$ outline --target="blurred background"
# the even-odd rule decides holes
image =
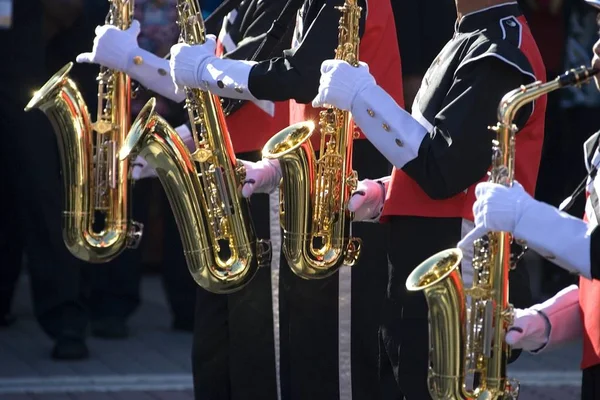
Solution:
[[[103,392],[109,398],[191,398],[190,356],[196,286],[187,271],[175,222],[158,178],[144,179],[135,183],[133,197],[134,219],[145,224],[143,240],[137,250],[128,250],[111,263],[90,266],[70,255],[62,241],[61,220],[64,199],[56,139],[47,118],[39,111],[22,111],[32,95],[49,77],[82,52],[91,50],[95,27],[104,24],[108,8],[107,0],[13,0],[12,25],[0,30],[0,164],[2,168],[0,190],[0,399],[38,399],[52,392],[56,399],[86,398]],[[536,198],[556,206],[573,191],[585,175],[581,149],[586,138],[599,128],[595,119],[600,107],[600,95],[591,85],[582,89],[556,91],[549,95],[545,141]],[[597,13],[581,0],[520,0],[551,78],[571,67],[590,64],[592,44],[598,39]],[[453,0],[392,0],[397,24],[407,108],[411,104],[427,67],[454,31],[455,13]],[[523,357],[511,367],[524,378],[524,398],[569,399],[578,397],[579,376],[577,370],[579,351],[577,345],[549,357]],[[136,0],[135,18],[141,21],[140,47],[163,57],[177,40],[175,0]],[[577,279],[530,252],[525,267],[530,270],[535,301],[542,301]],[[98,66],[75,63],[71,73],[95,119]],[[158,111],[174,126],[182,122],[181,106],[159,97]],[[133,118],[152,94],[141,89],[132,103]],[[217,0],[200,0],[206,18],[221,2]],[[569,212],[576,217],[583,216],[584,200],[582,196]]]

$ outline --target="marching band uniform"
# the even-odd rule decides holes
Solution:
[[[317,107],[326,104],[351,111],[355,121],[369,140],[396,167],[391,177],[374,181],[363,180],[350,202],[349,209],[372,221],[389,220],[391,231],[388,254],[391,264],[385,317],[381,331],[383,368],[392,366],[401,391],[407,400],[430,398],[427,387],[428,353],[428,327],[426,303],[422,294],[406,294],[405,282],[412,269],[432,254],[454,245],[473,218],[471,211],[475,183],[484,179],[491,161],[491,141],[495,135],[486,128],[495,121],[498,104],[505,93],[521,85],[544,79],[545,71],[538,49],[516,3],[505,3],[464,15],[457,21],[455,34],[434,61],[425,76],[412,108],[412,116],[402,110],[384,90],[378,86],[366,67],[353,68],[344,62],[329,60],[323,63],[319,94],[312,104]],[[533,192],[542,145],[545,103],[544,98],[522,109],[515,122],[521,129],[517,137],[517,152],[528,155],[517,160],[517,175],[524,180],[528,191]],[[530,299],[526,277],[519,276],[511,286],[511,290],[517,289],[516,303],[526,304]]]
[[[545,203],[535,200],[523,190],[522,186],[517,182],[510,188],[487,182],[478,185],[476,191],[477,199],[473,206],[476,226],[459,244],[460,249],[471,249],[474,240],[489,231],[503,231],[512,233],[516,239],[524,240],[530,248],[567,271],[580,275],[579,286],[572,285],[562,290],[549,300],[526,309],[516,309],[514,322],[506,336],[506,341],[515,348],[521,348],[535,354],[583,337],[584,348],[581,366],[583,371],[582,400],[597,399],[600,395],[600,326],[597,314],[597,308],[600,297],[600,232],[597,218],[600,214],[597,201],[598,179],[588,177],[586,212],[584,219],[575,218]],[[600,167],[600,154],[598,146],[599,131],[585,143],[586,167],[590,172]]]
[[[575,218],[547,204],[535,200],[525,192],[518,181],[509,188],[488,182],[479,184],[476,189],[476,200],[473,206],[476,226],[457,245],[467,253],[472,247],[473,241],[488,231],[503,231],[512,233],[516,239],[525,241],[527,245],[539,254],[565,270],[580,275],[579,286],[572,285],[562,290],[549,300],[525,309],[516,309],[514,322],[506,336],[506,342],[515,348],[522,348],[534,354],[554,348],[583,336],[582,379],[581,400],[590,400],[600,398],[600,321],[597,315],[597,307],[600,300],[600,231],[598,227],[600,212],[598,197],[599,181],[596,174],[600,164],[600,131],[588,138],[584,145],[584,160],[588,175],[586,189],[586,206],[583,220]],[[593,66],[600,67],[600,40],[594,46]],[[600,9],[600,1],[586,0],[588,4]],[[594,79],[600,91],[600,84],[597,74]]]
[[[228,295],[218,295],[197,288],[192,364],[196,399],[258,398],[277,399],[271,292],[270,268],[262,268],[244,290]],[[184,102],[185,96],[182,92],[176,93],[175,87],[169,75],[169,62],[139,47],[137,39],[140,31],[139,21],[133,21],[129,29],[122,31],[112,26],[106,25],[97,28],[93,51],[79,55],[76,61],[96,63],[125,72],[132,78],[148,89],[176,102]],[[283,102],[270,103],[247,103],[236,112],[227,117],[226,122],[237,156],[249,160],[257,160],[261,157],[258,151],[270,136],[288,124],[288,104]],[[252,13],[242,5],[226,17],[221,31],[218,52],[225,57],[250,57],[259,43],[246,39],[261,37],[284,6],[277,1]],[[261,195],[252,200],[252,215],[257,236],[262,239],[269,239],[269,199],[267,195]],[[138,156],[132,173],[135,180],[156,176],[155,171],[147,165],[144,159]],[[189,149],[194,149],[189,122],[175,129]],[[245,12],[253,19],[250,25],[241,26],[246,18],[235,18],[238,12]],[[182,252],[169,262],[184,264],[186,259]],[[247,131],[250,120],[254,130],[258,128],[262,135],[249,135]],[[277,215],[277,234],[279,232]]]
[[[280,266],[279,320],[281,327],[281,348],[280,361],[282,398],[338,398],[353,395],[360,399],[378,397],[377,360],[377,326],[385,287],[386,261],[384,249],[375,241],[384,234],[381,227],[363,229],[355,224],[353,234],[364,239],[362,259],[371,261],[341,272],[332,278],[316,281],[305,281],[292,274],[283,258]],[[171,75],[178,86],[191,86],[206,89],[222,97],[250,100],[255,103],[262,101],[290,101],[290,123],[315,117],[317,111],[303,105],[312,100],[317,92],[320,62],[333,56],[337,44],[340,13],[333,6],[344,4],[342,0],[305,1],[297,15],[293,41],[290,49],[267,61],[237,61],[217,58],[214,49],[217,45],[213,39],[201,46],[175,45],[171,52]],[[401,70],[396,38],[395,25],[389,2],[371,0],[368,5],[362,0],[360,59],[369,60],[376,75],[398,102],[402,102]],[[357,140],[354,149],[354,167],[362,177],[375,177],[388,173],[388,164],[367,141]],[[258,163],[247,163],[247,179],[253,179],[254,171],[263,168],[268,171],[269,163],[262,161]],[[272,184],[266,192],[276,190],[278,180],[276,175],[264,178]],[[253,192],[247,184],[243,190],[247,197]],[[314,135],[313,144],[318,144],[318,135]],[[360,296],[358,303],[355,299],[350,300],[350,296]]]

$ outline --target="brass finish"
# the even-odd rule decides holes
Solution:
[[[24,110],[40,109],[47,115],[54,129],[58,141],[65,195],[65,209],[63,217],[63,238],[68,249],[77,258],[92,263],[103,263],[114,259],[126,248],[136,248],[141,240],[143,225],[129,220],[131,203],[131,182],[129,178],[130,166],[128,160],[119,161],[117,153],[130,127],[130,109],[131,87],[130,78],[124,73],[100,67],[99,78],[97,122],[93,124],[87,107],[76,85],[68,76],[74,63],[68,63],[45,83],[34,95]],[[126,30],[131,24],[133,12],[133,0],[110,0],[110,8],[105,22]],[[100,221],[104,224],[100,231],[93,229]]]
[[[450,249],[437,253],[419,265],[406,280],[407,291],[423,291],[429,307],[430,331],[430,344],[429,391],[434,400],[454,400],[458,399],[479,400],[500,400],[518,399],[519,383],[506,377],[508,355],[511,351],[504,339],[506,333],[514,318],[513,306],[509,303],[508,294],[509,270],[516,268],[517,257],[511,257],[512,234],[505,232],[488,232],[485,237],[475,241],[473,262],[474,276],[471,288],[465,289],[458,269],[463,255],[459,249]],[[535,82],[508,92],[501,101],[498,108],[498,124],[491,129],[498,135],[493,144],[493,157],[489,181],[511,187],[514,181],[515,137],[518,129],[513,121],[518,111],[527,104],[550,92],[569,85],[578,85],[588,81],[599,70],[582,67],[570,71],[547,83]]]
[[[331,276],[344,264],[349,266],[354,265],[360,254],[361,239],[350,237],[350,223],[354,216],[346,209],[352,191],[356,188],[358,179],[356,172],[352,170],[352,157],[354,125],[350,112],[329,108],[321,112],[319,122],[321,133],[320,156],[318,162],[310,140],[315,125],[310,121],[293,125],[279,132],[269,140],[262,150],[263,158],[279,160],[282,171],[282,181],[280,195],[280,216],[283,229],[283,252],[293,272],[304,279],[318,279]],[[358,68],[359,30],[360,8],[355,0],[346,0],[344,5],[338,8],[342,13],[339,26],[339,41],[335,57]]]
[[[145,106],[134,123],[120,154],[121,159],[141,155],[156,172],[166,192],[180,232],[188,267],[193,278],[203,288],[214,293],[231,293],[244,287],[254,276],[259,266],[269,265],[271,252],[269,242],[256,239],[248,202],[241,194],[241,186],[246,174],[243,165],[236,160],[219,98],[206,91],[185,87],[186,101],[195,151],[191,154],[176,132],[154,111],[155,99],[151,99]],[[201,12],[197,0],[178,0],[177,7],[181,35],[180,40],[191,45],[204,43],[206,34]]]

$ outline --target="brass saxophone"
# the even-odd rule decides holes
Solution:
[[[248,202],[241,194],[241,186],[245,176],[244,166],[236,159],[219,98],[207,91],[186,87],[186,102],[195,149],[191,154],[177,133],[154,111],[155,99],[151,99],[142,110],[134,122],[125,144],[120,153],[120,159],[140,155],[154,168],[165,190],[178,225],[188,267],[193,278],[203,288],[214,293],[231,293],[244,287],[254,276],[259,266],[269,265],[271,252],[269,242],[256,239]],[[181,29],[180,40],[191,45],[204,43],[206,35],[203,18],[197,0],[177,0],[178,22]]]
[[[407,291],[423,291],[429,308],[430,362],[428,381],[429,392],[434,400],[475,399],[479,400],[518,399],[519,384],[516,380],[508,379],[506,373],[510,348],[503,339],[514,318],[513,308],[508,299],[509,270],[514,269],[518,258],[511,254],[512,234],[505,232],[490,232],[475,242],[473,260],[474,276],[471,288],[465,289],[459,269],[462,256],[460,249],[448,249],[435,254],[415,268],[406,281]],[[498,124],[491,128],[498,136],[493,142],[493,155],[489,181],[511,187],[514,180],[515,138],[518,128],[512,123],[519,109],[540,97],[560,88],[584,83],[600,71],[592,68],[581,67],[569,71],[547,83],[535,82],[508,92],[498,106]]]
[[[35,93],[24,110],[40,109],[47,115],[56,134],[60,156],[65,196],[65,209],[63,213],[63,238],[67,248],[77,258],[92,263],[103,263],[114,259],[126,248],[137,248],[142,237],[143,225],[129,220],[131,210],[130,163],[126,160],[120,161],[117,154],[130,127],[131,80],[125,73],[101,67],[97,80],[99,80],[97,121],[93,124],[86,104],[76,84],[68,76],[73,65],[72,61],[64,66]],[[133,13],[133,0],[109,0],[110,6],[105,22],[121,29],[127,29],[131,24]]]
[[[352,170],[352,154],[355,129],[350,112],[332,108],[320,111],[320,157],[317,162],[310,138],[314,132],[314,124],[310,121],[294,124],[276,134],[267,142],[262,151],[263,158],[278,159],[282,170],[282,178],[280,194],[280,218],[283,231],[283,252],[293,272],[304,279],[318,279],[331,276],[343,265],[354,265],[360,255],[361,239],[350,237],[350,223],[354,216],[346,209],[351,194],[358,184],[357,172]],[[361,12],[356,0],[346,0],[343,6],[337,7],[342,13],[339,25],[339,42],[334,58],[346,61],[354,66],[358,67],[359,33],[359,23]]]

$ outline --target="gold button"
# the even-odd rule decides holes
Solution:
[[[395,139],[396,144],[400,147],[403,147],[403,142],[399,139]]]
[[[158,70],[159,75],[163,76],[167,75],[167,73],[164,69],[160,68]]]
[[[389,132],[390,128],[389,125],[388,125],[385,123],[382,124],[383,129],[387,132]]]
[[[367,113],[372,117],[374,117],[375,114],[373,110],[369,109],[367,109]]]
[[[143,62],[143,58],[140,56],[135,56],[133,59],[134,64],[137,65],[141,65]]]

